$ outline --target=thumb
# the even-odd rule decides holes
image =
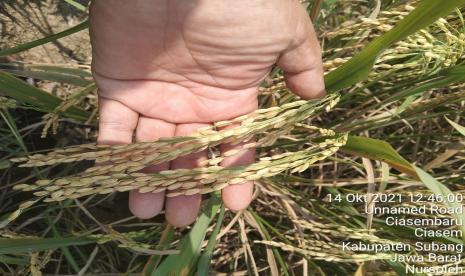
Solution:
[[[325,88],[323,74],[323,68],[320,47],[310,20],[305,13],[299,21],[299,25],[296,29],[296,32],[293,43],[281,54],[276,65],[283,69],[286,83],[289,89],[303,99],[311,99],[325,96]]]

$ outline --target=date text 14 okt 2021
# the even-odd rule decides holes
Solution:
[[[447,195],[437,194],[433,194],[411,193],[403,194],[397,193],[373,194],[350,193],[346,194],[335,194],[337,195],[329,194],[327,196],[329,202],[336,202],[359,203],[400,203],[404,202],[427,203],[441,203],[452,202],[461,203],[463,200],[463,195],[458,193],[456,194],[451,193]]]

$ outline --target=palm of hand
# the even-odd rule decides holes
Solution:
[[[98,143],[131,143],[134,131],[136,141],[152,141],[164,136],[186,135],[211,122],[230,119],[251,112],[257,108],[257,88],[276,62],[285,70],[288,84],[292,90],[305,98],[319,96],[324,91],[318,45],[305,12],[298,3],[285,0],[259,1],[238,1],[231,7],[228,1],[168,1],[161,3],[151,0],[121,1],[111,7],[107,7],[105,1],[94,1],[91,10],[91,33],[93,48],[93,73],[99,87],[100,129]],[[166,199],[166,216],[169,222],[176,226],[189,225],[195,218],[200,206],[200,195],[170,198]],[[144,218],[152,217],[163,209],[164,194],[143,194],[133,191],[130,195],[130,209],[138,216]],[[244,209],[252,198],[252,182],[226,187],[223,191],[223,200],[228,207],[234,210]],[[206,156],[205,151],[180,158],[168,164],[161,164],[147,168],[146,171],[196,167]],[[254,152],[249,150],[225,159],[221,165],[227,166],[247,164],[254,161]],[[231,145],[223,145],[222,150],[229,150]]]

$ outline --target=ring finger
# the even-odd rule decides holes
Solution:
[[[164,192],[152,193],[142,193],[136,190],[130,192],[129,197],[129,207],[132,213],[139,218],[146,219],[154,217],[162,211],[163,207],[165,194]],[[140,116],[137,126],[135,136],[136,142],[148,142],[155,141],[162,137],[170,137],[174,136],[176,127],[174,124],[161,120]],[[143,169],[142,172],[149,173],[153,173],[169,169],[169,162],[149,166]]]

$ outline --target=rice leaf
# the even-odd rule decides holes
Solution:
[[[0,255],[0,263],[3,264],[10,264],[21,265],[25,265],[29,264],[29,262],[26,258],[14,257],[4,255]]]
[[[61,104],[62,100],[57,97],[30,85],[16,78],[5,72],[0,71],[0,92],[7,96],[11,97],[20,102],[28,104],[44,112],[53,112],[57,106]],[[71,107],[63,112],[62,115],[71,118],[81,121],[86,121],[90,114],[90,113],[82,109],[75,107]]]
[[[448,1],[426,0],[422,0],[417,6],[408,16],[398,22],[396,26],[384,34],[376,38],[355,56],[338,68],[325,76],[326,90],[332,92],[348,87],[358,82],[367,78],[368,74],[373,66],[377,56],[394,43],[403,39],[419,30],[423,29],[434,22],[441,17],[447,15],[456,8],[465,4],[465,0]]]
[[[76,68],[70,68],[57,66],[41,65],[33,65],[17,63],[9,63],[7,64],[0,64],[0,69],[11,74],[22,77],[28,77],[36,79],[64,83],[79,86],[86,86],[94,82],[90,79],[93,76],[88,72],[84,70]]]
[[[159,250],[164,250],[168,249],[170,245],[174,238],[174,228],[171,224],[166,223],[163,231],[157,246],[156,249]],[[164,255],[152,255],[149,259],[145,265],[143,270],[141,274],[144,276],[149,276],[156,268],[159,264],[163,256]]]
[[[9,254],[29,252],[34,252],[41,251],[63,247],[95,243],[96,239],[89,238],[83,237],[67,237],[63,238],[32,238],[4,239],[0,239],[0,254]]]
[[[460,133],[464,136],[465,136],[465,127],[458,124],[451,120],[446,117],[445,118],[449,123],[450,124]]]
[[[76,8],[81,11],[85,11],[84,12],[88,9],[85,6],[73,0],[63,0],[72,6]]]
[[[85,29],[89,27],[89,23],[87,20],[75,26],[63,31],[43,38],[33,41],[26,43],[10,48],[2,50],[0,50],[0,57],[9,55],[21,52],[56,40],[70,35],[76,33]]]
[[[221,205],[221,197],[219,192],[215,192],[206,204],[204,210],[191,230],[183,239],[181,243],[181,253],[179,254],[168,256],[161,264],[156,271],[152,272],[151,276],[176,275],[188,275],[193,274],[193,270],[200,255],[201,245],[205,238],[208,226],[212,221]]]
[[[200,258],[197,267],[197,274],[200,275],[207,275],[209,270],[212,258],[214,247],[215,249],[216,242],[216,238],[219,233],[223,220],[225,212],[225,210],[224,205],[221,205],[220,213],[214,229],[210,237],[207,245],[205,251]]]
[[[418,96],[425,91],[436,88],[446,87],[454,83],[461,83],[465,81],[465,72],[460,72],[465,69],[465,66],[459,65],[461,66],[455,66],[439,73],[438,73],[436,77],[432,77],[428,80],[422,83],[418,86],[415,86],[410,89],[405,90],[395,94],[389,97],[382,101],[375,106],[380,106],[384,104],[390,103],[404,98],[414,96]]]
[[[395,151],[390,144],[384,141],[376,139],[366,137],[356,136],[349,136],[347,142],[341,149],[346,152],[362,157],[378,160],[387,163],[398,170],[407,174],[413,177],[417,178],[416,172],[412,167],[412,165]]]
[[[400,276],[415,275],[426,275],[424,274],[413,273],[408,274],[405,272],[406,270],[405,266],[402,264],[398,262],[395,262],[387,260],[386,263],[394,270],[396,274]]]
[[[454,200],[453,192],[449,188],[438,181],[433,177],[429,174],[420,168],[413,166],[416,172],[420,179],[425,185],[429,189],[434,193],[434,195],[442,196],[444,200],[445,205],[456,210],[461,210],[462,207],[463,209],[462,202],[458,202]],[[465,213],[459,211],[454,213],[450,215],[454,217],[459,221],[465,221]],[[462,223],[462,225],[458,225],[462,232],[465,232],[465,224]]]

